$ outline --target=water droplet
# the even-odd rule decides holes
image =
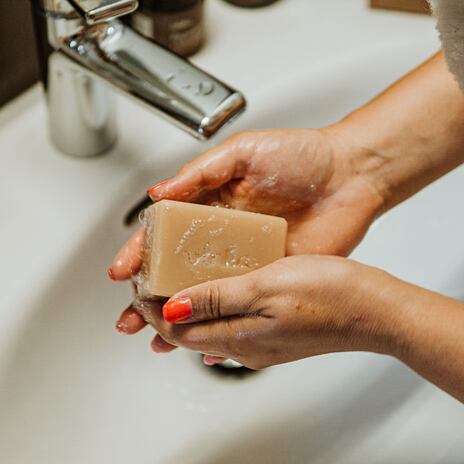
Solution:
[[[147,226],[148,222],[147,214],[146,213],[146,209],[142,209],[144,210],[141,210],[138,217],[139,223],[143,225],[143,226]]]
[[[270,234],[272,231],[271,227],[268,225],[263,225],[261,228],[262,231],[267,234]]]
[[[215,87],[213,83],[210,81],[203,81],[198,85],[198,89],[197,94],[204,95],[206,95],[205,96],[210,94],[214,91]]]
[[[263,180],[263,184],[267,187],[274,187],[277,183],[278,179],[278,175],[276,174],[273,175],[268,177]]]
[[[220,236],[224,232],[224,228],[222,227],[220,227],[220,228],[212,230],[209,231],[209,234],[214,237],[216,237]]]

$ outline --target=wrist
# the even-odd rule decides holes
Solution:
[[[391,193],[391,189],[387,182],[387,178],[384,174],[387,161],[377,149],[368,145],[367,141],[363,137],[363,130],[359,129],[357,125],[347,119],[323,129],[331,142],[334,159],[339,171],[343,173],[343,177],[342,182],[355,182],[361,186],[366,197],[366,201],[370,200],[375,209],[375,216],[378,216],[389,209],[389,205]]]
[[[353,292],[353,297],[357,305],[352,316],[355,325],[359,326],[359,330],[352,330],[351,342],[355,345],[354,350],[368,351],[391,356],[404,360],[410,350],[411,344],[414,339],[414,320],[417,316],[417,300],[416,287],[400,280],[382,270],[361,264],[354,277],[357,281],[350,286]]]

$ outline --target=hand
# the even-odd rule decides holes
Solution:
[[[363,168],[368,156],[362,149],[352,148],[348,137],[341,138],[334,126],[323,130],[291,129],[245,132],[239,133],[184,166],[176,176],[149,189],[148,193],[154,201],[168,199],[211,204],[227,205],[232,208],[286,217],[289,223],[287,255],[316,253],[321,254],[347,255],[360,241],[382,206],[382,200]]]
[[[322,130],[289,129],[248,132],[239,133],[184,166],[176,176],[149,189],[148,193],[154,201],[166,199],[212,204],[227,205],[233,208],[281,216],[286,218],[289,224],[287,255],[316,253],[346,256],[360,242],[374,218],[381,212],[383,200],[369,174],[371,167],[379,161],[377,155],[359,147],[354,147],[349,137],[337,131],[336,125]],[[111,266],[112,277],[117,280],[127,279],[140,268],[140,252],[142,231],[122,249]]]
[[[299,256],[285,258],[265,267],[242,276],[204,283],[181,292],[175,296],[161,309],[161,303],[145,308],[144,317],[159,331],[152,344],[156,351],[165,351],[164,347],[176,345],[207,354],[206,362],[211,364],[224,358],[231,358],[250,368],[256,369],[331,352],[362,350],[393,354],[399,345],[396,339],[401,332],[401,311],[395,311],[395,295],[405,295],[406,284],[381,271],[343,258],[315,256]]]

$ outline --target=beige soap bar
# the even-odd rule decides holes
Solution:
[[[145,213],[147,231],[145,241],[144,260],[141,273],[143,284],[143,293],[158,296],[171,296],[181,290],[205,281],[243,274],[263,266],[285,256],[285,249],[287,230],[287,222],[283,218],[223,208],[167,200],[163,200],[148,208]]]

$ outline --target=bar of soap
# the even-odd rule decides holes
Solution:
[[[182,290],[205,281],[244,274],[270,263],[285,256],[287,225],[286,219],[267,215],[236,210],[167,200],[163,200],[146,209],[144,217],[146,225],[144,256],[141,272],[142,294],[169,297]]]

